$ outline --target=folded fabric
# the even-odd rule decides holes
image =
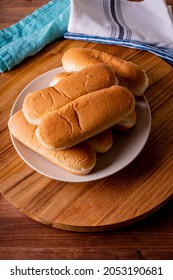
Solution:
[[[64,33],[67,29],[69,19],[70,9],[70,0],[52,0],[34,12],[17,23],[7,28],[0,31],[0,71],[3,72],[12,68],[17,64],[21,62],[25,58],[35,54],[39,51],[46,45],[56,39],[62,38]]]
[[[146,50],[158,55],[170,63],[173,63],[173,23],[170,11],[167,7],[164,0],[144,0],[140,2],[134,2],[126,0],[71,0],[71,8],[70,5],[70,0],[51,0],[51,1],[17,23],[7,28],[0,31],[0,72],[4,72],[11,69],[22,61],[27,57],[36,54],[46,45],[57,39],[63,38],[89,41],[94,42],[117,45]]]
[[[170,11],[166,5],[165,0],[144,0],[139,2],[124,0],[71,0],[70,15],[67,32],[63,36],[68,39],[84,40],[101,43],[120,45],[149,51],[161,57],[171,63],[173,63],[173,23]]]

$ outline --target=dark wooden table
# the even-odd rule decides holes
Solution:
[[[94,233],[78,233],[55,229],[41,224],[29,218],[16,209],[0,194],[0,259],[77,259],[160,259],[173,259],[173,206],[171,200],[159,210],[143,220],[127,227],[120,229],[109,231]],[[7,27],[22,18],[47,2],[44,0],[27,1],[23,0],[18,1],[6,0],[1,0],[0,5],[0,29]],[[5,74],[5,80],[12,77],[11,71]],[[173,1],[166,1],[173,6]],[[6,156],[1,153],[2,159]],[[28,58],[26,63],[30,63]],[[26,167],[26,177],[28,170]]]

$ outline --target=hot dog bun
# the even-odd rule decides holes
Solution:
[[[93,148],[86,142],[84,142],[71,148],[60,151],[54,150],[50,150],[43,146],[38,140],[35,133],[37,126],[28,123],[23,114],[21,110],[20,110],[11,117],[8,124],[9,129],[13,136],[26,146],[60,167],[72,173],[81,175],[88,174],[92,170],[96,163],[96,154]]]
[[[64,78],[69,76],[75,72],[59,72],[61,73],[57,73],[54,77],[52,81],[52,86],[56,85],[58,82]]]
[[[107,130],[100,133],[92,137],[87,140],[88,142],[93,148],[97,153],[105,153],[109,151],[113,145],[113,140],[112,129],[107,129]],[[54,78],[52,82],[54,85],[59,82],[59,81],[65,77],[66,77],[72,74],[74,72],[60,72],[62,73],[58,73]]]
[[[110,128],[106,130],[88,139],[87,142],[89,142],[89,143],[97,153],[105,153],[109,151],[113,145],[113,140],[112,129]]]
[[[101,64],[89,67],[76,73],[74,73],[62,79],[53,87],[48,87],[28,94],[25,99],[23,105],[22,109],[25,117],[29,123],[37,125],[40,121],[42,117],[46,115],[49,112],[54,111],[58,109],[73,100],[87,93],[94,91],[114,85],[117,81],[112,71],[109,67],[104,64]]]
[[[123,119],[119,122],[113,126],[113,129],[121,131],[126,131],[130,129],[136,125],[137,117],[135,109],[133,112],[129,114],[126,118]]]
[[[110,67],[118,79],[120,84],[126,87],[137,96],[142,95],[148,86],[149,81],[145,72],[141,67],[129,61],[124,60],[104,52],[95,49],[87,48],[71,48],[65,52],[62,58],[62,64],[66,71],[78,71],[86,67],[100,63],[104,63]]]
[[[41,120],[36,131],[37,136],[41,143],[47,147],[53,149],[63,149],[77,144],[109,128],[124,118],[128,115],[134,110],[135,106],[135,100],[133,94],[127,89],[123,87],[119,86],[113,86],[106,89],[99,90],[82,96],[75,100],[67,104],[58,110],[54,112],[49,113],[44,117]]]

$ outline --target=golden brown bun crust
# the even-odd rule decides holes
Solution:
[[[113,71],[118,79],[121,85],[125,86],[137,96],[142,95],[148,86],[148,79],[146,74],[144,70],[137,65],[131,62],[121,59],[117,57],[101,51],[95,49],[87,48],[71,48],[65,52],[62,58],[62,64],[66,71],[78,71],[86,67],[100,63],[104,63],[110,67]]]
[[[126,131],[130,129],[136,125],[137,117],[135,109],[133,112],[129,114],[126,118],[123,119],[119,122],[113,126],[113,130],[114,129],[121,131]]]
[[[133,94],[127,89],[123,87],[119,86],[113,86],[108,88],[93,92],[80,97],[64,106],[55,112],[49,113],[44,117],[42,119],[37,128],[36,133],[38,138],[46,147],[54,149],[63,149],[77,144],[109,128],[124,118],[128,115],[134,110],[135,106],[135,100]]]
[[[114,85],[117,81],[115,75],[109,67],[104,64],[100,64],[98,65],[92,66],[82,70],[80,72],[74,73],[60,80],[54,87],[50,87],[33,92],[28,94],[25,99],[23,104],[23,108],[22,108],[24,115],[28,122],[32,124],[38,124],[42,117],[46,115],[49,112],[55,111],[71,101],[87,93],[94,91]]]
[[[87,140],[89,143],[93,148],[96,152],[101,153],[105,153],[109,151],[113,145],[113,140],[112,129],[110,128],[92,137]]]
[[[100,133],[88,139],[87,142],[92,146],[95,151],[95,152],[100,153],[105,153],[109,151],[113,145],[113,140],[112,129],[107,129],[107,130]],[[53,83],[54,85],[58,83],[59,81],[68,76],[74,73],[75,72],[62,72],[57,74],[56,74],[54,78],[53,79]]]
[[[57,73],[54,77],[52,81],[53,85],[53,86],[59,82],[59,81],[68,76],[74,73],[72,72],[60,72],[62,73]]]
[[[68,171],[77,174],[81,175],[88,174],[94,167],[96,163],[96,154],[92,147],[86,142],[75,146],[71,148],[60,151],[54,150],[50,150],[45,147],[41,145],[37,138],[35,133],[37,126],[28,123],[25,118],[21,110],[20,110],[11,117],[8,124],[11,134],[17,139],[26,146],[44,157],[55,164]]]
[[[52,111],[54,111],[63,106],[69,102],[68,98],[61,94],[53,87],[48,87],[34,92],[29,93],[26,97],[25,97],[22,109],[24,115],[28,122],[32,124],[37,125],[43,116]]]

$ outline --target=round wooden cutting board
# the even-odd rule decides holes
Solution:
[[[153,212],[159,208],[172,197],[173,191],[173,110],[173,71],[171,66],[161,59],[150,53],[142,51],[120,47],[102,45],[98,45],[93,43],[79,42],[64,40],[65,41],[53,43],[33,58],[27,60],[10,72],[3,74],[2,78],[3,86],[4,109],[1,146],[2,146],[1,177],[0,191],[4,197],[18,209],[26,215],[39,222],[56,228],[74,231],[97,231],[108,230],[128,225],[132,223],[140,220]],[[151,109],[152,123],[150,135],[145,147],[133,162],[117,173],[103,179],[87,182],[72,183],[55,180],[42,175],[29,167],[17,154],[12,144],[7,126],[10,111],[15,100],[23,88],[36,77],[45,72],[61,65],[61,58],[63,53],[69,48],[74,46],[87,47],[93,47],[118,56],[136,63],[142,66],[147,73],[150,83],[145,95]]]

